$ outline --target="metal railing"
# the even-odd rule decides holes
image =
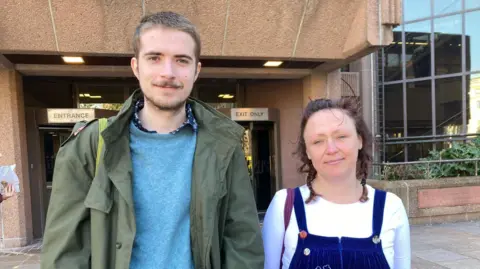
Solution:
[[[480,168],[479,164],[480,158],[470,158],[468,159],[455,159],[419,161],[387,163],[373,163],[373,178],[385,180],[398,180],[421,179],[427,179],[447,177],[459,177],[478,176],[480,172]],[[460,167],[458,163],[464,163]],[[458,165],[452,165],[456,163]]]

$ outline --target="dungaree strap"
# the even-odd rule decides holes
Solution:
[[[295,195],[294,200],[295,198],[294,204],[295,214],[299,230],[300,231],[305,230],[308,234],[308,231],[306,223],[306,219],[304,203],[299,186],[295,190]]]
[[[373,226],[373,234],[378,236],[381,232],[383,221],[384,211],[386,196],[386,192],[382,190],[375,190],[374,201],[373,218],[372,222]]]

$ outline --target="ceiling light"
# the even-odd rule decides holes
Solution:
[[[234,96],[229,94],[221,94],[217,96],[220,98],[226,99],[230,99],[234,98]]]
[[[276,67],[280,66],[283,62],[284,61],[268,61],[263,65],[266,67]]]
[[[91,99],[100,99],[103,97],[101,96],[90,96]]]
[[[66,56],[62,56],[62,60],[63,59],[65,63],[74,64],[79,64],[84,63],[84,61],[82,57],[76,57]]]
[[[85,97],[85,95],[83,94],[79,94],[79,97]]]

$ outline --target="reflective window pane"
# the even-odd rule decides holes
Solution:
[[[386,139],[393,138],[404,137],[404,133],[403,100],[403,95],[402,84],[388,85],[384,86],[385,94],[384,103],[385,101],[385,131]]]
[[[431,82],[429,79],[428,81],[412,82],[406,84],[407,104],[407,136],[421,136],[432,135],[432,107],[431,86]]]
[[[467,133],[480,133],[480,74],[473,74],[467,77],[466,81],[467,103]]]
[[[462,7],[462,0],[434,0],[434,15],[438,15],[460,11]]]
[[[436,129],[437,135],[460,134],[462,130],[462,81],[461,77],[455,77],[453,78],[438,79],[437,78],[435,88]]]
[[[476,11],[474,12],[470,12],[465,14],[466,46],[466,68],[467,72],[470,71],[480,71],[480,28],[479,30],[480,24],[480,11]],[[480,0],[476,1],[480,2]]]
[[[200,79],[195,85],[195,91],[197,91],[198,97],[201,101],[205,102],[216,108],[232,108],[236,107],[237,98],[236,89],[237,85],[236,80],[224,79]]]
[[[427,17],[431,16],[431,5],[430,0],[404,0],[404,21],[409,21],[425,17]]]
[[[95,84],[78,84],[77,86],[79,94],[79,108],[92,108],[114,110],[120,110],[122,104],[125,100],[124,91],[126,87],[121,85]]]
[[[454,16],[439,18],[434,20],[435,46],[435,75],[458,73],[462,71],[461,62],[462,64],[462,50],[461,46],[462,40],[462,15],[456,15]]]
[[[387,145],[385,151],[385,162],[404,162],[405,160],[404,149],[404,145],[402,144],[396,144],[394,145]]]
[[[402,79],[402,47],[401,26],[394,28],[393,36],[394,38],[392,43],[388,46],[384,48],[384,70],[385,74],[384,77],[384,81],[393,81]]]
[[[428,157],[428,156],[430,152],[433,148],[433,143],[413,143],[407,145],[408,148],[407,161],[417,161],[421,158],[423,158]]]
[[[480,8],[480,1],[478,0],[465,0],[465,8],[467,9]]]
[[[23,78],[23,90],[25,106],[27,107],[46,108],[72,108],[76,106],[74,97],[75,93],[71,82],[64,80],[31,76],[33,77],[25,76]]]
[[[406,77],[410,79],[415,78],[427,77],[431,75],[431,43],[430,45],[431,20],[420,22],[405,25],[405,29],[406,73]]]

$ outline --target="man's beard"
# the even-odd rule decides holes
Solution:
[[[148,102],[153,105],[156,109],[164,111],[176,111],[181,109],[185,106],[186,100],[186,99],[178,101],[171,103],[166,102],[162,102],[162,100],[155,100],[151,98],[145,94],[146,103],[147,102]],[[154,83],[153,82],[154,86],[161,87],[168,87],[173,88],[176,90],[183,90],[183,84],[179,82],[169,81],[162,81],[158,82]]]
[[[145,95],[146,102],[150,103],[151,104],[157,109],[163,111],[177,111],[181,109],[185,106],[186,100],[186,99],[178,101],[177,101],[171,103],[163,102],[160,100],[154,100]]]

